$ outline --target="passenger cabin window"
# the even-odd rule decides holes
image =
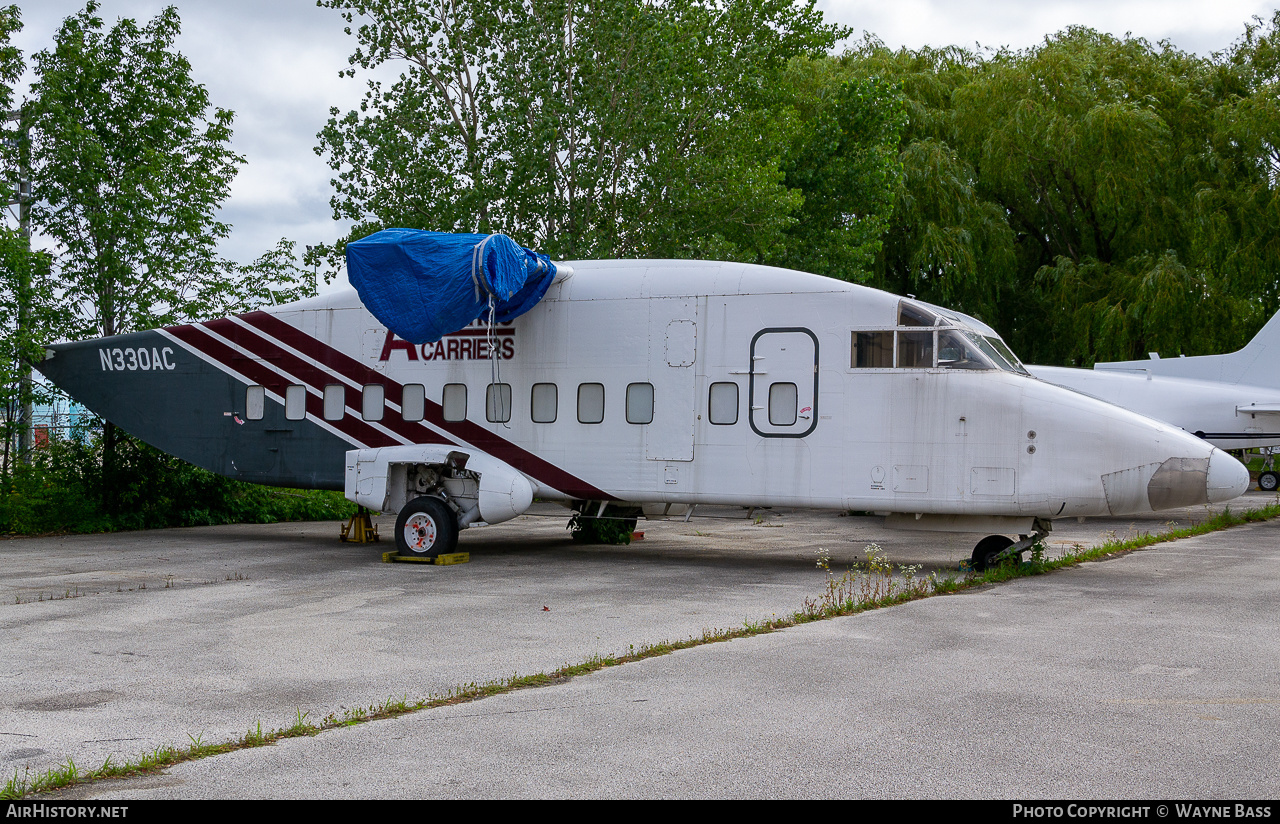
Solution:
[[[602,423],[604,416],[604,407],[605,395],[603,383],[585,383],[579,385],[578,392],[577,415],[579,423],[590,424],[597,424]]]
[[[538,383],[533,385],[531,392],[531,418],[534,423],[554,423],[558,413],[558,393],[557,386],[552,383]]]
[[[652,424],[654,407],[654,389],[651,383],[633,383],[628,385],[626,393],[626,419],[629,424]]]
[[[772,383],[769,390],[769,424],[776,426],[790,426],[796,424],[798,405],[798,393],[796,383]]]
[[[259,420],[264,417],[265,409],[265,387],[260,385],[252,385],[247,387],[246,394],[245,413],[246,418],[250,420]]]
[[[405,421],[415,422],[423,420],[425,416],[425,387],[420,384],[407,384],[403,386],[401,403],[402,417]]]
[[[711,384],[709,392],[709,422],[716,425],[731,425],[737,423],[739,404],[739,391],[738,384],[733,382],[719,382]]]
[[[299,385],[290,385],[286,387],[285,404],[285,417],[289,420],[303,420],[306,416],[306,404],[307,392],[306,387]]]
[[[465,421],[467,416],[467,389],[465,384],[446,384],[443,388],[442,398],[443,420],[451,422]]]
[[[380,384],[367,384],[363,386],[362,397],[362,416],[365,421],[379,421],[383,418],[385,407],[385,387]]]
[[[324,387],[323,402],[323,415],[326,420],[339,420],[343,418],[345,410],[345,386],[338,384],[329,384]]]
[[[505,423],[510,421],[512,405],[512,388],[510,384],[501,383],[488,385],[486,393],[486,419],[490,422]]]

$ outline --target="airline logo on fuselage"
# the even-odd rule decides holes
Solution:
[[[440,341],[417,345],[396,337],[394,333],[388,330],[378,360],[384,362],[391,360],[393,352],[402,351],[408,361],[467,360],[511,359],[515,353],[515,330],[512,322],[496,325],[493,331],[493,340],[490,344],[488,324],[476,320],[470,326],[445,336]],[[495,349],[491,355],[491,344]]]

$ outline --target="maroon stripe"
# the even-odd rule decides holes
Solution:
[[[191,326],[180,326],[167,329],[170,333],[192,347],[283,397],[290,382],[268,367],[247,357]],[[363,443],[370,447],[399,445],[399,441],[353,417],[345,415],[341,420],[326,422],[347,436],[353,444]],[[306,411],[318,419],[323,420],[323,399],[308,393],[306,399]]]
[[[321,391],[326,384],[339,384],[337,377],[330,372],[322,370],[283,349],[258,333],[226,319],[218,319],[201,324],[234,343],[268,361],[278,368],[297,377],[301,381]],[[444,438],[420,422],[405,421],[400,415],[384,415],[381,424],[412,443],[450,443]],[[340,383],[344,388],[344,403],[352,409],[363,409],[362,390]],[[401,388],[397,385],[394,390],[386,386],[386,399],[399,405],[402,400]],[[385,383],[385,378],[378,376],[360,383]],[[363,422],[363,418],[353,414],[351,420]]]
[[[470,443],[527,474],[569,495],[587,499],[610,499],[609,494],[470,421],[444,421],[442,407],[428,398],[425,403],[425,418],[433,425],[464,441]],[[402,397],[402,385],[315,338],[265,312],[258,311],[239,316],[246,322],[343,375],[356,383],[384,383],[388,400],[399,404]]]

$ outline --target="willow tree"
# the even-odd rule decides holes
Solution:
[[[1028,361],[1088,365],[1096,359],[1137,358],[1154,349],[1170,355],[1223,351],[1244,341],[1265,300],[1265,230],[1250,229],[1266,225],[1265,143],[1243,139],[1269,123],[1266,114],[1246,119],[1247,102],[1266,109],[1266,82],[1244,83],[1245,66],[1255,66],[1265,31],[1235,48],[1236,66],[1134,38],[1117,38],[1085,28],[1071,28],[1030,49],[982,54],[953,49],[892,52],[871,41],[844,57],[856,73],[885,75],[903,88],[910,120],[899,150],[904,172],[878,269],[880,284],[974,313],[999,329]],[[1246,101],[1246,87],[1264,92]]]
[[[1175,354],[1189,347],[1212,346],[1219,325],[1230,320],[1234,299],[1211,272],[1197,265],[1192,213],[1198,184],[1207,174],[1203,150],[1211,130],[1208,61],[1162,43],[1158,48],[1138,38],[1119,39],[1087,29],[1072,28],[1025,53],[1000,53],[989,61],[978,78],[955,94],[959,138],[980,175],[980,192],[1005,208],[1016,239],[1020,270],[1036,279],[1023,284],[1038,291],[1036,332],[1019,341],[1028,357],[1078,360],[1135,358],[1153,349]]]
[[[872,285],[902,294],[914,294],[926,300],[955,308],[992,321],[1017,298],[1013,237],[1004,208],[978,191],[978,170],[963,151],[952,100],[957,90],[973,82],[984,64],[977,54],[957,47],[890,50],[870,36],[839,58],[843,70],[851,75],[883,79],[901,90],[907,119],[897,149],[901,173],[893,182],[893,207],[873,270]]]
[[[1269,20],[1250,22],[1240,40],[1218,55],[1209,80],[1215,105],[1211,113],[1212,130],[1207,158],[1211,168],[1199,186],[1193,206],[1200,265],[1214,272],[1227,289],[1249,302],[1237,312],[1233,331],[1234,344],[1242,344],[1280,308],[1280,11]]]

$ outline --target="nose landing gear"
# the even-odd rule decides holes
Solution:
[[[1004,535],[994,535],[986,537],[977,544],[971,556],[971,566],[974,571],[981,572],[995,567],[1008,558],[1021,558],[1021,554],[1043,539],[1052,529],[1051,521],[1036,518],[1033,524],[1033,531],[1031,535],[1020,535],[1017,542]]]

